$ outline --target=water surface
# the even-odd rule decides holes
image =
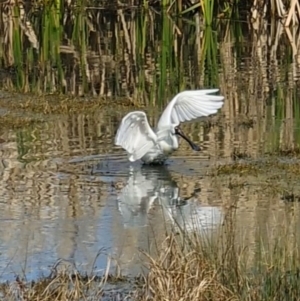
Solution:
[[[169,159],[167,167],[145,167],[138,162],[134,164],[129,163],[123,151],[114,147],[112,140],[114,129],[110,134],[107,128],[106,143],[101,143],[101,138],[91,132],[94,141],[90,141],[87,131],[85,139],[96,147],[90,147],[76,135],[63,136],[70,126],[70,119],[58,122],[44,124],[40,129],[36,128],[27,132],[28,142],[24,132],[20,131],[17,135],[13,132],[8,132],[1,137],[4,141],[1,146],[3,157],[1,167],[2,179],[0,211],[1,261],[2,278],[11,278],[16,274],[25,274],[30,279],[48,273],[51,265],[59,258],[71,260],[83,271],[100,270],[106,267],[107,254],[113,254],[125,273],[134,274],[140,273],[138,248],[151,251],[151,244],[163,237],[168,224],[189,229],[194,225],[193,216],[201,216],[199,227],[205,230],[213,230],[222,220],[222,209],[217,198],[212,203],[205,201],[214,191],[207,192],[203,204],[198,202],[200,182],[195,181],[191,187],[183,182],[188,182],[190,177],[201,179],[205,173],[204,169],[209,162],[202,160],[203,169],[194,170],[192,161],[185,164],[182,158]],[[22,138],[23,153],[19,153],[17,136]],[[80,143],[86,145],[81,155],[79,157]],[[108,115],[103,123],[109,122],[112,118]],[[95,258],[100,250],[103,255]]]

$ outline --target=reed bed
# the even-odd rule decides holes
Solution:
[[[89,95],[113,98],[118,97],[130,98],[137,105],[158,105],[165,99],[185,88],[196,88],[200,86],[219,86],[224,91],[229,84],[237,91],[241,82],[232,76],[237,74],[247,82],[261,82],[265,91],[274,90],[277,86],[282,90],[282,81],[286,79],[288,73],[292,73],[293,81],[297,80],[298,69],[299,35],[297,28],[287,29],[280,23],[272,22],[269,27],[269,20],[262,17],[253,18],[251,23],[234,22],[229,19],[204,18],[199,12],[180,18],[173,16],[165,10],[159,12],[152,10],[128,10],[123,9],[113,10],[88,9],[84,4],[71,8],[56,4],[48,5],[41,9],[35,9],[20,4],[17,6],[1,5],[0,29],[3,34],[0,47],[0,87],[7,90],[38,93],[59,93],[77,95]],[[240,62],[243,57],[253,59],[247,64],[247,69],[242,67]],[[232,74],[228,82],[227,67],[229,60]],[[240,11],[235,11],[232,16],[236,19],[240,17]],[[271,74],[266,71],[272,69]]]
[[[11,104],[12,109],[21,107],[29,111],[74,113],[79,110],[78,97],[83,99],[80,106],[84,103],[89,107],[93,102],[101,109],[111,102],[142,107],[157,107],[161,110],[174,94],[185,89],[196,89],[206,87],[219,87],[221,92],[226,98],[222,118],[214,125],[221,125],[223,129],[214,127],[214,134],[225,137],[225,151],[229,157],[235,152],[233,144],[227,142],[235,140],[232,128],[239,128],[239,136],[244,143],[239,143],[239,152],[248,155],[254,148],[248,146],[252,141],[258,149],[260,143],[266,141],[265,145],[269,152],[276,150],[291,151],[300,147],[300,138],[299,131],[293,129],[295,124],[300,125],[299,104],[299,87],[298,83],[300,71],[299,56],[300,35],[297,27],[285,28],[281,22],[270,22],[264,17],[253,19],[251,23],[233,21],[225,19],[212,19],[212,26],[206,26],[200,13],[191,14],[187,17],[176,18],[166,11],[127,9],[109,10],[89,9],[83,4],[68,10],[67,6],[57,9],[53,3],[42,10],[33,11],[25,6],[1,6],[3,16],[0,20],[0,30],[4,33],[0,40],[0,89],[30,94],[31,101],[17,102]],[[49,94],[60,95],[50,102],[44,97]],[[267,131],[271,124],[275,131]],[[235,16],[239,17],[239,11],[234,11]],[[248,131],[243,130],[247,124]]]
[[[214,18],[235,18],[242,13],[244,19],[249,18],[255,19],[260,18],[266,18],[274,20],[278,18],[284,21],[285,26],[299,24],[300,5],[298,0],[286,1],[288,0],[278,0],[274,1],[260,0],[245,1],[237,0],[230,1],[228,0],[138,0],[120,1],[114,0],[110,1],[104,0],[97,1],[91,0],[73,0],[63,1],[59,0],[51,1],[40,1],[32,0],[27,3],[27,7],[32,7],[34,10],[54,6],[61,11],[80,8],[85,9],[108,10],[129,9],[154,9],[159,11],[164,10],[173,15],[186,15],[193,14],[198,12],[202,15],[206,25],[211,26]],[[6,1],[5,5],[17,6],[22,2]]]
[[[213,85],[219,84],[220,67],[229,59],[223,55],[222,50],[229,43],[234,43],[235,49],[230,50],[231,60],[237,65],[241,54],[242,45],[254,44],[252,50],[248,49],[249,55],[253,57],[264,49],[273,54],[280,52],[280,56],[296,61],[298,51],[299,37],[297,29],[285,29],[281,23],[274,22],[268,27],[269,20],[263,16],[252,17],[252,23],[245,23],[245,18],[238,9],[230,13],[234,20],[241,19],[240,23],[233,22],[227,18],[215,18],[214,7],[221,7],[217,1],[201,1],[194,4],[202,7],[203,11],[208,11],[204,17],[200,12],[189,11],[180,18],[174,16],[167,10],[127,10],[122,8],[113,10],[108,8],[98,9],[82,1],[73,6],[56,1],[25,6],[21,2],[15,5],[4,4],[0,6],[2,14],[0,21],[0,29],[3,34],[1,38],[0,56],[1,60],[0,71],[1,87],[24,92],[52,93],[56,92],[79,95],[87,94],[113,96],[118,95],[134,98],[135,101],[143,102],[156,96],[155,91],[163,95],[165,86],[172,84],[173,89],[171,93],[189,85],[195,86],[200,84]],[[280,58],[272,56],[276,73],[279,74]],[[265,69],[269,64],[264,56],[261,67]],[[270,46],[265,43],[266,39],[274,41]],[[279,43],[284,38],[289,42]],[[172,6],[177,2],[170,1]]]

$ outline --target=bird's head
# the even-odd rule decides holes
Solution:
[[[171,130],[172,135],[177,135],[179,133],[180,129],[178,125],[172,124],[169,129],[170,130]]]

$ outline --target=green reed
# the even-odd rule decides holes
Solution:
[[[155,99],[155,95],[157,87],[156,80],[156,75],[154,71],[151,78],[153,83],[150,88],[147,84],[147,80],[144,68],[143,67],[146,63],[146,59],[147,47],[149,44],[149,34],[148,29],[151,25],[149,20],[149,16],[148,12],[144,11],[137,15],[135,24],[136,34],[136,50],[137,48],[136,56],[136,60],[138,76],[137,90],[136,95],[137,99],[143,99],[146,105],[150,105]]]
[[[168,8],[171,3],[171,0],[161,0],[161,3],[162,7],[166,8],[167,6]]]
[[[194,4],[187,8],[179,12],[183,15],[184,15],[188,13],[201,8],[201,1],[198,1],[200,2]]]
[[[218,58],[219,56],[217,48],[218,47],[217,38],[217,33],[210,27],[206,27],[204,31],[204,35],[203,39],[201,57],[200,68],[204,70],[204,86],[219,86],[218,79],[219,62]]]
[[[212,25],[214,10],[214,0],[200,0],[201,5],[204,18],[204,21],[206,26],[210,26]]]
[[[138,79],[139,95],[143,95],[144,99],[147,104],[160,105],[164,106],[174,94],[185,88],[184,77],[182,47],[183,46],[182,38],[176,31],[175,22],[167,12],[161,15],[157,24],[151,23],[148,13],[145,13],[137,15],[136,37],[137,45],[136,60],[139,73]],[[152,53],[156,68],[154,72],[151,72],[152,79],[151,80],[152,84],[147,83],[147,79],[145,75],[145,71],[142,67],[147,60],[146,51],[150,48],[154,49]],[[151,37],[150,32],[155,32],[155,41],[150,41]],[[167,86],[172,89],[166,89]],[[148,95],[145,94],[146,90]]]
[[[161,29],[160,50],[158,59],[159,71],[159,75],[158,93],[157,98],[162,104],[166,97],[166,87],[168,84],[168,77],[172,72],[172,66],[173,38],[172,25],[170,20],[166,14],[164,14],[161,19]]]
[[[41,32],[42,36],[42,41],[41,45],[42,47],[40,55],[41,69],[42,67],[44,78],[45,84],[44,89],[47,91],[55,91],[61,88],[63,73],[61,58],[60,53],[61,38],[62,34],[61,25],[61,11],[59,7],[58,8],[59,3],[55,2],[52,6],[46,6],[41,16],[43,31]]]
[[[87,17],[84,8],[85,7],[84,2],[81,2],[81,4],[77,9],[75,15],[74,24],[72,33],[72,37],[73,45],[75,45],[76,52],[79,53],[79,68],[81,77],[81,81],[80,85],[82,86],[83,92],[86,92],[88,88],[87,86],[88,84],[87,74],[86,71],[88,67],[87,62],[87,44],[88,40],[87,33]]]
[[[19,13],[19,9],[16,7],[13,8],[13,13],[16,18],[14,18],[13,27],[13,44],[12,42],[13,48],[13,54],[15,67],[17,68],[16,85],[17,89],[22,89],[24,84],[24,73],[23,64],[22,51],[23,41],[22,36],[21,29],[19,25],[20,18]]]

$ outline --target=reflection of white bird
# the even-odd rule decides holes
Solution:
[[[188,199],[185,204],[181,206],[171,207],[165,207],[165,210],[168,214],[172,222],[175,227],[188,232],[203,232],[213,230],[218,227],[217,226],[221,224],[223,218],[223,214],[220,208],[215,206],[204,206],[199,203],[192,198]]]
[[[222,106],[224,97],[219,95],[209,95],[218,91],[218,89],[208,89],[206,90],[200,90],[184,91],[176,95],[168,105],[160,117],[156,131],[152,130],[148,122],[146,114],[141,111],[136,111],[129,113],[123,118],[115,138],[115,144],[121,146],[127,151],[129,159],[132,162],[140,159],[147,164],[162,164],[170,154],[178,148],[178,139],[176,135],[180,136],[188,142],[193,150],[199,151],[201,149],[184,135],[178,126],[182,122],[188,121],[199,117],[206,116],[216,113]]]
[[[178,190],[175,182],[171,179],[170,175],[166,169],[158,169],[148,166],[143,166],[142,170],[131,170],[126,186],[122,189],[118,195],[118,209],[122,215],[124,224],[126,227],[133,226],[146,226],[149,212],[156,202],[160,202],[162,198],[173,199],[173,189]],[[162,193],[162,187],[164,187],[164,193]]]
[[[122,216],[123,223],[126,228],[146,226],[149,222],[149,216],[153,218],[162,212],[164,213],[164,220],[170,221],[176,229],[182,229],[188,231],[196,231],[213,230],[221,223],[223,216],[221,208],[213,206],[204,206],[198,201],[197,192],[191,196],[185,199],[180,198],[180,191],[175,181],[167,169],[156,168],[148,166],[144,166],[139,170],[131,170],[126,186],[118,193],[118,209]],[[157,210],[159,207],[163,211]]]

